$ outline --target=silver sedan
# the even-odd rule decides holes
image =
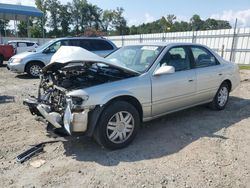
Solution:
[[[98,143],[107,148],[112,149],[118,149],[127,146],[135,137],[141,123],[157,118],[164,115],[201,104],[209,104],[210,107],[216,110],[222,110],[225,108],[229,98],[229,93],[239,85],[239,70],[236,64],[226,61],[213,51],[207,47],[202,45],[185,43],[157,43],[155,44],[143,44],[123,47],[104,58],[98,56],[79,47],[61,47],[58,51],[52,58],[51,62],[43,70],[38,98],[27,99],[23,102],[30,107],[29,108],[32,113],[45,119],[49,128],[56,132],[65,132],[65,134],[73,135],[77,133],[84,133],[89,136],[93,136]]]

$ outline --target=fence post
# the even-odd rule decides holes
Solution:
[[[224,53],[224,49],[225,47],[223,43],[221,52],[221,56],[223,59]]]
[[[196,43],[196,39],[197,31],[195,36],[195,31],[193,31],[192,38],[192,43]]]
[[[234,61],[235,59],[235,47],[237,43],[237,39],[238,39],[236,32],[237,24],[237,17],[236,19],[234,29],[233,37],[232,42],[231,50],[230,55],[230,61]],[[238,32],[239,34],[239,29]]]
[[[163,34],[162,37],[162,42],[165,42],[166,40],[165,33],[161,33]]]
[[[124,45],[124,36],[122,34],[121,38],[122,36],[122,48]]]
[[[142,43],[143,42],[143,38],[142,34],[140,34],[139,43]]]

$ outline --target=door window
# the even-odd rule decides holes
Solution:
[[[23,42],[19,42],[18,45],[18,47],[27,47],[27,44]]]
[[[191,50],[194,58],[195,66],[198,68],[211,66],[219,64],[218,63],[216,59],[209,51],[204,48],[200,47],[191,47]]]
[[[188,53],[187,54],[186,49],[183,47],[173,47],[167,52],[163,58],[160,63],[161,66],[165,66],[167,65],[172,66],[174,67],[176,72],[178,71],[189,70],[191,68]]]

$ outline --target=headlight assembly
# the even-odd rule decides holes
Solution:
[[[11,61],[14,63],[21,63],[22,59],[18,58],[15,58]]]

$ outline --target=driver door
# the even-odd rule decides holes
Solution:
[[[179,47],[174,47],[169,50],[165,55],[159,64],[158,67],[167,65],[175,67],[175,73],[169,74],[156,75],[152,75],[152,115],[153,117],[183,108],[192,105],[193,103],[192,99],[194,98],[196,90],[196,72],[192,67],[190,62],[189,53],[185,46],[177,46]]]

